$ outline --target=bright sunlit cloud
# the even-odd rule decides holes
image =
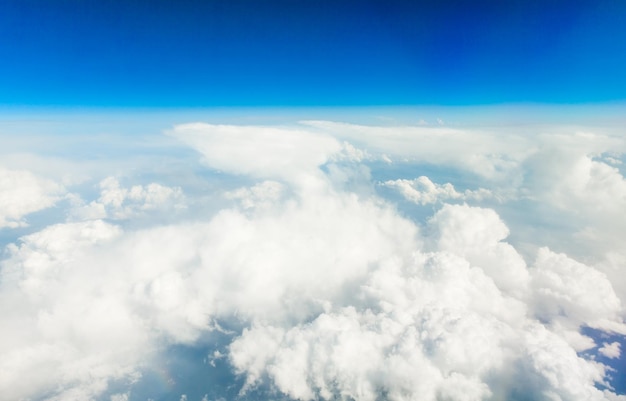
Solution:
[[[152,136],[135,137],[126,144],[101,137],[103,153],[90,161],[44,146],[18,162],[25,149],[16,146],[0,150],[0,236],[4,250],[0,265],[0,392],[9,400],[267,399],[442,400],[626,400],[621,352],[626,332],[626,250],[626,181],[624,174],[626,139],[618,127],[546,125],[508,126],[393,124],[369,125],[339,121],[286,119],[285,124],[218,124],[184,120]],[[56,168],[41,169],[50,160]],[[98,155],[96,144],[88,151]]]

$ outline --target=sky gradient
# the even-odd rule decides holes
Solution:
[[[626,89],[626,3],[617,0],[528,2],[522,1],[364,1],[180,1],[21,1],[7,0],[0,7],[0,105],[156,107],[255,106],[467,105],[521,102],[570,104],[624,100]]]

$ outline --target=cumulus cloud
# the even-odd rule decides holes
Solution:
[[[28,225],[24,218],[26,215],[51,207],[61,198],[65,191],[62,186],[52,181],[37,176],[28,171],[16,170],[8,170],[0,166],[0,229],[5,228],[14,228]]]
[[[595,258],[618,247],[616,241],[626,230],[624,219],[616,218],[626,207],[626,181],[619,169],[609,164],[599,156],[609,152],[615,155],[626,153],[626,139],[622,136],[583,132],[575,132],[568,135],[557,133],[550,135],[544,134],[538,140],[541,146],[520,165],[526,176],[520,190],[533,200],[532,210],[538,213],[546,213],[548,208],[553,215],[562,215],[571,222],[569,229],[575,231],[576,237],[571,238],[573,246],[566,251],[576,254],[578,250]]]
[[[75,199],[76,207],[71,213],[75,219],[100,219],[107,218],[117,220],[125,220],[145,213],[157,211],[174,211],[186,208],[185,198],[180,187],[170,187],[155,183],[151,183],[145,186],[141,185],[135,185],[130,188],[121,187],[119,181],[113,177],[107,177],[99,183],[100,195],[98,199],[86,204],[80,198]]]
[[[209,352],[225,361],[244,380],[240,395],[260,390],[294,399],[417,400],[622,400],[609,383],[611,368],[585,351],[594,350],[609,359],[621,357],[619,342],[596,344],[598,340],[580,332],[585,327],[625,335],[623,302],[612,277],[620,272],[621,250],[615,248],[610,265],[580,260],[539,243],[532,259],[522,257],[513,240],[518,227],[481,202],[513,186],[528,200],[541,199],[552,207],[567,210],[575,205],[602,203],[621,194],[620,171],[588,155],[573,157],[584,148],[574,144],[552,170],[580,164],[571,177],[559,174],[541,179],[535,169],[546,166],[543,153],[518,135],[501,142],[495,135],[445,127],[376,128],[332,123],[309,123],[309,128],[244,127],[196,123],[177,126],[168,134],[198,150],[206,165],[240,184],[215,190],[221,200],[216,210],[197,209],[180,188],[145,181],[124,186],[112,175],[100,182],[97,200],[81,203],[82,193],[68,207],[69,218],[25,235],[8,246],[0,267],[0,317],[4,324],[0,336],[0,393],[9,399],[99,399],[112,383],[137,383],[143,370],[172,344],[194,345],[224,324],[227,347]],[[471,170],[483,179],[477,190],[457,191],[453,182],[423,175],[415,179],[390,178],[381,181],[416,203],[436,205],[430,216],[417,218],[400,210],[392,201],[352,185],[357,180],[375,185],[370,173],[384,153],[394,162],[402,158]],[[157,218],[138,226],[123,224],[145,215],[167,213],[187,205],[193,218],[165,223]],[[133,400],[132,390],[114,390],[109,399]],[[58,187],[47,187],[25,172],[53,197]],[[606,216],[618,216],[622,211],[607,205]],[[500,185],[504,177],[520,179]],[[26,212],[9,217],[18,222]]]
[[[235,199],[241,201],[241,206],[245,209],[264,207],[268,207],[278,201],[282,196],[285,189],[281,183],[274,181],[264,181],[249,188],[245,187],[240,188],[234,191],[229,191],[225,193],[225,197],[229,199]]]
[[[377,261],[410,250],[416,235],[415,227],[388,208],[375,202],[362,202],[348,194],[301,200],[249,216],[236,209],[225,209],[204,223],[159,227],[126,233],[118,226],[98,220],[60,224],[23,238],[21,244],[10,247],[11,257],[3,262],[2,293],[10,296],[3,305],[22,305],[3,317],[10,328],[2,333],[4,362],[2,368],[4,381],[0,384],[4,394],[17,398],[30,396],[35,391],[58,391],[60,399],[91,397],[104,389],[108,380],[132,375],[159,342],[193,343],[203,331],[211,331],[212,319],[241,319],[245,322],[261,319],[269,322],[300,321],[307,319],[346,296],[345,292],[363,278]],[[39,371],[35,367],[58,366],[57,373],[50,375],[45,367]],[[19,381],[27,372],[31,378],[28,383]],[[19,334],[25,331],[32,334],[26,338]]]
[[[538,316],[542,320],[551,321],[555,319],[578,325],[585,324],[595,327],[618,331],[626,335],[626,326],[614,323],[620,321],[620,316],[623,311],[621,303],[606,275],[599,271],[583,264],[575,261],[562,254],[557,254],[546,248],[541,248],[538,253],[536,262],[532,271],[532,284],[534,291],[534,299]]]
[[[442,202],[449,199],[454,200],[483,200],[493,197],[492,191],[482,188],[475,190],[466,190],[462,193],[457,192],[451,183],[439,184],[433,183],[427,176],[421,176],[413,180],[401,179],[393,180],[389,180],[382,183],[383,186],[398,190],[407,200],[422,205]]]
[[[78,266],[95,256],[90,251],[120,235],[116,227],[98,221],[83,223],[55,225],[23,238],[20,246],[9,246],[10,257],[2,263],[0,287],[2,299],[2,319],[6,324],[0,335],[0,346],[3,357],[0,363],[0,388],[6,399],[20,399],[32,396],[33,392],[48,391],[57,388],[64,396],[58,399],[82,398],[87,399],[105,390],[108,379],[130,374],[136,361],[135,349],[143,340],[138,324],[123,306],[123,302],[102,281],[109,281],[106,275],[93,275],[92,269],[79,269]],[[107,294],[96,295],[105,288]]]
[[[461,256],[473,265],[482,269],[494,282],[501,290],[509,294],[514,294],[518,297],[523,297],[527,291],[530,277],[525,262],[513,247],[504,241],[509,234],[509,229],[494,211],[489,209],[470,207],[466,205],[444,205],[429,221],[433,234],[432,240],[436,241],[435,249],[449,252]]]
[[[609,165],[601,161],[593,160],[590,155],[584,154],[563,162],[559,168],[553,168],[550,174],[559,174],[559,178],[553,181],[553,187],[544,195],[551,197],[551,203],[562,208],[582,207],[588,213],[594,212],[594,217],[611,215],[619,210],[623,210],[626,205],[626,181],[617,168]]]
[[[427,400],[450,399],[454,400],[515,399],[526,397],[537,399],[606,399],[596,385],[605,383],[606,367],[594,361],[583,359],[561,334],[537,320],[533,309],[518,293],[500,288],[483,263],[463,257],[463,244],[454,238],[461,252],[452,253],[445,242],[435,251],[425,252],[415,249],[406,260],[392,259],[383,262],[367,277],[349,302],[320,314],[312,321],[294,325],[255,323],[230,345],[230,361],[247,378],[246,387],[268,380],[291,398],[301,400],[347,398],[373,401],[382,395],[391,400],[414,399]],[[460,238],[472,238],[473,245],[479,245],[484,249],[497,248],[507,229],[491,211],[460,206],[446,206],[431,223],[440,225],[441,236],[450,235],[445,229],[455,220],[455,232],[464,231]],[[497,259],[501,268],[524,268],[522,259],[510,248]],[[483,217],[486,223],[475,227],[479,217]],[[511,383],[528,383],[523,389]]]
[[[600,354],[601,354],[606,357],[612,359],[619,358],[621,354],[621,347],[619,342],[615,342],[611,343],[603,343],[603,346],[598,350]]]

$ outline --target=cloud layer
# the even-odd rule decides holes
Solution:
[[[7,245],[0,272],[0,392],[10,399],[101,399],[113,383],[128,387],[111,399],[133,399],[132,389],[167,347],[199,344],[209,334],[220,331],[228,340],[226,347],[210,351],[242,379],[241,396],[260,390],[294,399],[415,400],[625,400],[610,383],[611,367],[600,361],[621,358],[620,342],[606,342],[582,333],[586,327],[617,336],[626,334],[624,321],[626,289],[621,263],[626,257],[614,235],[626,235],[622,221],[625,180],[618,166],[625,150],[624,139],[608,134],[549,134],[502,137],[489,131],[474,132],[444,127],[368,127],[328,122],[309,122],[296,128],[216,125],[199,123],[176,126],[167,134],[195,148],[210,174],[222,174],[241,187],[213,186],[211,196],[188,192],[183,184],[108,175],[91,178],[91,190],[59,184],[26,171],[0,170],[4,198],[0,205],[0,229],[7,232],[25,224],[28,214],[59,204],[63,212],[53,224],[38,228]],[[523,221],[527,214],[536,219],[551,211],[570,218],[562,227]],[[579,258],[580,249],[561,247],[571,226],[592,251]],[[446,176],[407,175],[433,164],[448,172]],[[564,240],[547,243],[526,234],[538,229]],[[406,209],[381,189],[397,190],[413,207]],[[386,168],[397,175],[380,180],[374,178]],[[522,203],[526,207],[516,215],[510,211]]]

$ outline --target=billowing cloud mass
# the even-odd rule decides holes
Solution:
[[[626,254],[618,239],[626,237],[626,183],[619,163],[626,151],[625,138],[606,132],[567,135],[562,129],[526,135],[434,127],[372,127],[317,121],[290,127],[260,127],[195,123],[176,126],[166,133],[196,150],[204,172],[175,177],[110,173],[89,178],[87,184],[64,186],[29,172],[0,169],[0,230],[7,235],[25,224],[29,214],[58,204],[41,225],[6,242],[0,270],[0,394],[6,400],[138,400],[150,385],[149,372],[168,368],[160,365],[165,354],[180,347],[201,347],[212,367],[220,360],[232,379],[233,397],[374,401],[583,400],[626,400],[621,382],[626,372],[616,371],[610,361],[620,361],[625,325],[626,280],[623,273]],[[201,386],[205,379],[193,386],[150,398],[202,400],[228,398]]]

